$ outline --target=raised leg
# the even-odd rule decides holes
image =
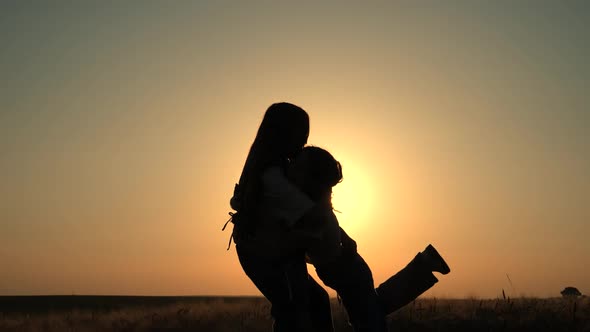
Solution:
[[[406,267],[378,286],[376,290],[385,315],[389,314],[399,309],[414,300],[420,295],[432,287],[438,280],[433,274],[428,263],[424,258],[420,252]]]

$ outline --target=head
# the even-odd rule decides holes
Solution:
[[[247,157],[240,179],[239,183],[242,193],[242,206],[248,206],[247,210],[255,210],[257,205],[257,196],[259,193],[259,177],[262,171],[267,167],[271,165],[284,164],[296,156],[307,142],[309,131],[309,118],[307,113],[302,108],[290,103],[283,102],[273,104],[267,109],[265,113]]]
[[[321,148],[312,146],[309,146],[304,148],[294,161],[291,164],[288,170],[288,178],[315,201],[322,200],[331,200],[332,189],[335,185],[342,181],[343,177],[341,164],[327,151]]]
[[[258,131],[254,142],[252,148],[260,149],[271,155],[272,158],[291,159],[299,152],[307,142],[309,134],[309,118],[307,113],[301,108],[295,105],[284,102],[272,104],[266,111]]]

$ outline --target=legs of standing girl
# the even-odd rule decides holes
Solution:
[[[239,244],[236,248],[241,266],[247,275],[261,292],[271,303],[271,314],[274,320],[273,331],[278,332],[288,332],[311,331],[332,332],[333,328],[328,293],[309,276],[303,254],[271,259],[252,254],[245,250],[240,249]]]

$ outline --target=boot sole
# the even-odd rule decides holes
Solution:
[[[440,273],[444,275],[450,273],[450,268],[446,262],[434,247],[430,244],[429,243],[426,250],[427,250],[432,254],[433,258],[440,262],[441,263],[440,270],[441,271],[434,271]]]

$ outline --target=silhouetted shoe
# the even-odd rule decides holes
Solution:
[[[421,253],[424,258],[426,263],[431,267],[431,271],[438,272],[444,275],[448,274],[451,270],[445,261],[434,247],[430,243],[422,253]]]

